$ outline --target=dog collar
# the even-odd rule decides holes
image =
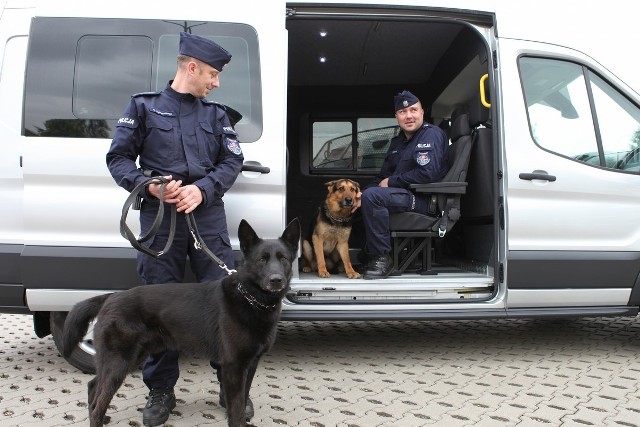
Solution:
[[[264,304],[259,301],[245,289],[241,282],[238,282],[236,288],[252,307],[264,310],[271,310],[275,309],[278,305],[277,303],[272,305],[268,305]]]
[[[328,209],[325,204],[324,213],[329,220],[330,220],[337,223],[345,223],[350,222],[352,218],[351,214],[349,217],[345,218],[340,218],[333,216],[330,214]]]

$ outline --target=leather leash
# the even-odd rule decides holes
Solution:
[[[176,220],[176,206],[172,204],[170,208],[171,216],[170,230],[168,240],[164,248],[159,251],[155,251],[142,245],[142,243],[148,240],[157,233],[163,219],[165,207],[164,203],[159,203],[158,211],[152,225],[147,233],[137,238],[126,223],[127,216],[129,211],[133,205],[135,210],[139,199],[139,194],[144,191],[146,186],[150,184],[160,184],[159,196],[159,200],[163,199],[164,192],[165,188],[169,181],[165,178],[161,176],[157,176],[148,179],[138,184],[131,192],[123,205],[120,223],[120,232],[123,237],[127,239],[136,250],[157,258],[167,252],[170,248],[173,242],[175,236]],[[192,213],[185,214],[189,230],[194,240],[194,249],[201,250],[221,268],[226,271],[228,275],[233,274],[236,270],[228,268],[225,263],[211,252],[200,235],[198,231],[195,219]]]

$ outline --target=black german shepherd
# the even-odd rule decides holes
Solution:
[[[280,316],[282,298],[286,295],[292,274],[292,263],[296,259],[300,237],[300,224],[295,218],[278,239],[262,240],[245,220],[240,221],[238,234],[244,261],[237,272],[220,280],[207,283],[146,285],[124,291],[97,296],[76,304],[67,317],[64,327],[64,354],[69,354],[86,333],[91,320],[97,317],[94,334],[96,376],[88,383],[88,394],[90,427],[102,426],[108,405],[126,377],[147,355],[170,349],[193,355],[204,356],[222,368],[222,386],[225,394],[229,426],[246,426],[245,408],[253,378],[261,356],[270,349],[275,340],[277,324]]]

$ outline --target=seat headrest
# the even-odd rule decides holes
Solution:
[[[470,126],[474,128],[481,124],[486,125],[490,122],[490,110],[482,105],[480,98],[479,92],[476,92],[469,102],[468,104],[469,118],[469,122]]]
[[[471,131],[469,123],[468,116],[465,112],[457,115],[452,121],[451,126],[451,131],[450,135],[452,141],[455,141],[461,137],[461,136],[470,135]]]

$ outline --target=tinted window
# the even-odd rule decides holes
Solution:
[[[112,138],[115,123],[134,93],[162,90],[175,73],[180,31],[188,31],[215,40],[232,53],[233,58],[221,75],[221,87],[211,92],[209,99],[229,106],[244,116],[236,126],[242,142],[255,142],[262,133],[262,109],[257,35],[252,27],[241,24],[143,20],[59,18],[33,18],[27,66],[24,133],[28,136],[83,137]]]
[[[140,92],[142,87],[145,91],[151,91],[151,86],[153,41],[149,37],[139,36],[83,36],[78,43],[77,56],[74,79],[75,83],[75,89],[72,100],[72,114],[79,119],[113,119],[119,117],[123,110],[122,99],[127,100],[133,93]],[[105,77],[105,70],[110,73]]]

